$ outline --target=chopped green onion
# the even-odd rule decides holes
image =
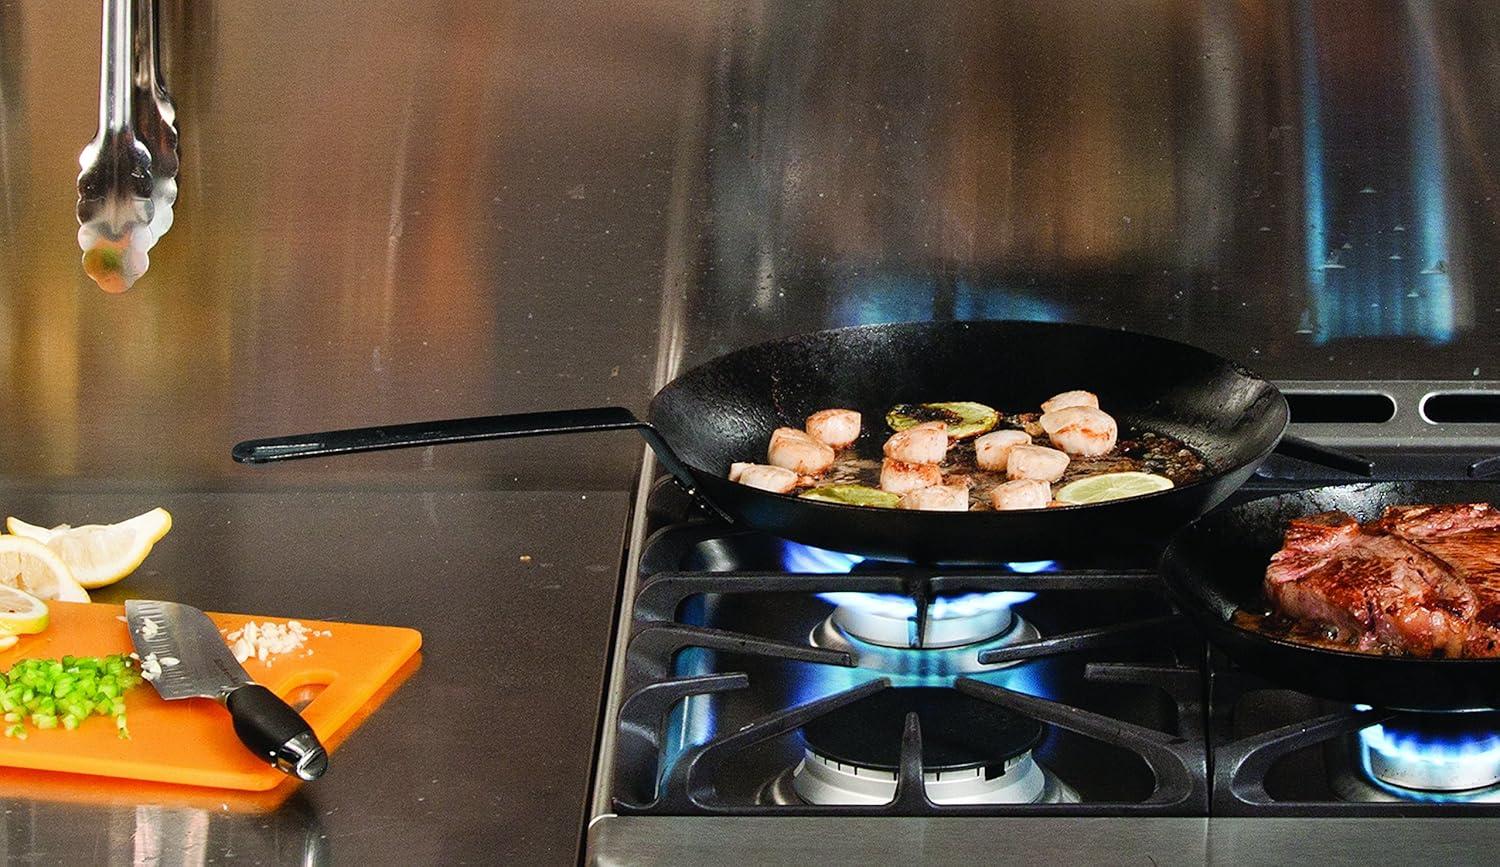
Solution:
[[[75,729],[88,717],[95,714],[113,717],[120,738],[130,738],[126,724],[124,693],[143,681],[127,654],[115,654],[107,657],[83,657],[65,656],[60,660],[24,659],[15,663],[10,670],[0,675],[0,710],[4,710],[5,737],[27,738],[27,722],[39,729]]]

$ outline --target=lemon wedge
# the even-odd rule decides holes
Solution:
[[[124,578],[136,569],[150,552],[154,544],[171,529],[172,517],[164,508],[157,508],[116,524],[71,526],[65,524],[49,529],[31,525],[14,517],[7,518],[6,527],[14,535],[39,542],[60,558],[79,585],[91,589],[107,586]]]
[[[49,610],[44,601],[22,590],[8,586],[0,586],[0,637],[39,633],[46,629],[49,622]]]
[[[87,592],[74,578],[69,568],[55,552],[36,540],[13,535],[0,535],[0,585],[16,588],[41,599],[88,603],[89,599]]]
[[[1152,493],[1172,488],[1174,483],[1164,476],[1141,472],[1119,472],[1086,477],[1067,484],[1055,493],[1055,499],[1071,505],[1095,503]]]

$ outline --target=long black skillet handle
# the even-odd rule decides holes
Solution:
[[[307,722],[293,709],[267,688],[258,684],[251,683],[238,686],[228,693],[224,702],[232,718],[234,730],[246,747],[263,760],[282,771],[305,781],[314,780],[322,776],[328,766],[328,754]]]
[[[393,449],[511,438],[638,429],[663,466],[684,489],[721,518],[732,523],[730,516],[700,493],[692,473],[650,423],[638,419],[631,411],[620,406],[510,414],[347,429],[251,440],[233,446],[233,459],[242,463],[259,463]]]
[[[1298,436],[1287,434],[1282,437],[1275,449],[1278,454],[1367,477],[1374,476],[1374,462],[1364,457],[1332,448]]]

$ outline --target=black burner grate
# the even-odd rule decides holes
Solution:
[[[1342,817],[1500,816],[1500,802],[1465,801],[1462,793],[1441,797],[1399,797],[1373,782],[1357,758],[1358,732],[1401,716],[1398,711],[1341,705],[1296,694],[1233,667],[1216,653],[1210,665],[1215,712],[1212,763],[1212,813],[1225,816]],[[1235,712],[1257,702],[1283,712],[1273,725],[1252,733],[1231,732]],[[1302,785],[1293,787],[1276,783],[1278,776],[1289,776]]]
[[[1082,569],[1036,575],[898,567],[832,575],[744,569],[732,551],[753,548],[767,540],[711,523],[686,523],[671,526],[653,535],[642,555],[616,743],[615,803],[620,813],[685,815],[1205,815],[1208,803],[1206,762],[1201,734],[1203,678],[1196,661],[1202,651],[1160,598],[1161,586],[1150,569]],[[928,798],[923,780],[922,723],[916,714],[908,714],[902,729],[894,800],[877,806],[770,804],[726,797],[715,783],[739,754],[797,733],[811,722],[895,687],[890,677],[875,676],[855,686],[805,702],[787,704],[725,728],[703,742],[677,749],[668,743],[670,714],[685,700],[695,696],[727,696],[752,690],[756,682],[747,671],[727,670],[681,676],[674,661],[693,647],[734,657],[852,669],[855,661],[844,651],[813,646],[793,626],[769,636],[688,621],[683,615],[695,599],[720,595],[808,598],[829,591],[897,594],[913,600],[921,623],[927,606],[937,598],[996,591],[1038,591],[1050,594],[1125,593],[1154,598],[1153,613],[1127,621],[1091,625],[985,652],[982,663],[1034,661],[1148,645],[1157,651],[1154,661],[1099,659],[1077,665],[1085,681],[1164,696],[1182,733],[1160,730],[1073,704],[1009,688],[971,676],[955,677],[950,688],[975,700],[991,703],[1055,731],[1070,733],[1132,754],[1150,774],[1149,792],[1138,800],[1007,805],[937,805]],[[685,564],[730,569],[735,571],[683,570]]]

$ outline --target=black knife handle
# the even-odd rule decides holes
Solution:
[[[316,779],[326,771],[328,764],[327,752],[305,720],[294,710],[266,687],[251,683],[236,688],[224,699],[237,735],[252,752],[283,772],[308,781]]]

